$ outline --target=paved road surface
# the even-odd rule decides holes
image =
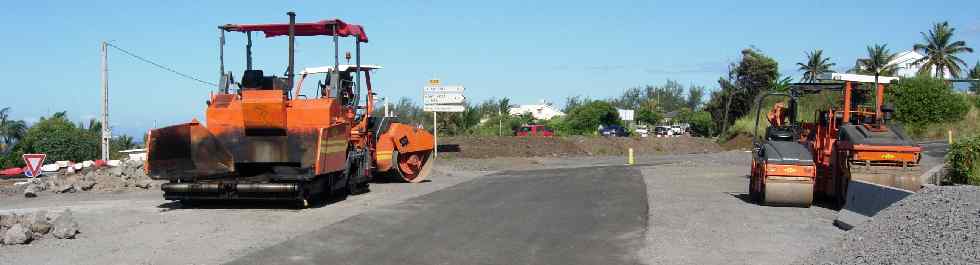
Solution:
[[[248,254],[231,264],[633,264],[640,263],[638,254],[643,247],[648,208],[645,184],[638,169],[619,166],[556,169],[502,173],[481,178],[398,204],[373,210],[268,248]]]

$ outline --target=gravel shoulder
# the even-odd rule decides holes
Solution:
[[[872,220],[850,231],[840,240],[821,248],[809,256],[798,261],[797,264],[980,264],[980,186],[931,186],[894,204],[878,213]]]
[[[640,254],[648,264],[787,264],[817,248],[840,238],[843,233],[831,224],[837,211],[817,206],[806,208],[761,206],[747,201],[747,189],[750,155],[739,150],[695,157],[678,163],[641,168],[646,185],[649,204],[648,229],[646,233],[646,247]]]

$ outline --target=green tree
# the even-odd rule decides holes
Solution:
[[[618,108],[627,109],[638,109],[645,100],[643,93],[639,87],[635,87],[633,88],[629,88],[624,91],[619,98],[611,99],[609,101],[612,105]]]
[[[911,126],[913,130],[922,129],[932,124],[961,121],[970,108],[964,96],[953,91],[952,87],[946,84],[943,80],[929,76],[919,76],[911,78],[904,78],[897,84],[888,89],[889,97],[896,107],[895,119]]]
[[[565,122],[566,122],[570,132],[576,134],[591,134],[595,132],[600,125],[622,125],[618,112],[612,104],[604,101],[592,101],[583,105],[571,109],[567,115]]]
[[[413,101],[406,97],[402,97],[389,106],[389,110],[394,116],[398,117],[398,120],[403,123],[417,125],[423,125],[427,128],[431,127],[432,123],[432,118],[431,113],[422,111],[424,110]],[[383,113],[383,106],[379,105],[375,110],[373,115],[380,117]]]
[[[804,72],[801,82],[816,82],[818,76],[822,74],[832,72],[830,68],[837,64],[830,62],[830,57],[823,57],[823,50],[817,49],[810,52],[805,52],[808,60],[804,63],[796,63],[799,67],[798,70]]]
[[[667,112],[674,111],[687,106],[687,101],[684,96],[684,86],[678,82],[671,80],[667,80],[663,86],[646,86],[645,89],[646,99],[656,103],[657,111],[662,112]]]
[[[742,57],[738,64],[733,64],[728,79],[723,77],[718,79],[719,89],[713,92],[707,104],[705,104],[704,110],[710,112],[716,128],[725,128],[736,120],[749,112],[752,107],[754,98],[761,92],[768,90],[771,84],[778,76],[778,65],[776,61],[755,49],[744,49],[741,53]]]
[[[86,160],[97,159],[99,155],[99,135],[77,127],[70,121],[66,117],[65,112],[60,112],[48,118],[43,118],[29,129],[21,142],[16,145],[11,155],[19,157],[22,153],[43,153],[47,154],[47,159],[51,161],[67,160],[74,161],[82,161]]]
[[[464,111],[455,113],[440,113],[437,115],[438,119],[440,132],[443,132],[449,135],[465,135],[474,133],[474,129],[480,122],[482,116],[480,108],[472,106],[468,103],[464,103]]]
[[[6,153],[10,148],[24,137],[28,129],[26,122],[22,120],[10,120],[9,115],[10,107],[6,107],[1,109],[0,110],[0,154]]]
[[[578,96],[572,96],[566,98],[565,104],[562,109],[562,112],[568,113],[572,110],[583,105],[585,105],[593,101],[592,99],[586,97]]]
[[[980,81],[976,80],[976,79],[980,79],[980,62],[979,60],[969,72],[968,74],[968,78],[973,79],[974,79],[971,83],[970,86],[970,91],[971,91],[976,94],[976,93],[980,92]]]
[[[705,87],[701,86],[692,85],[688,87],[688,92],[686,100],[686,107],[692,110],[697,110],[701,105],[705,91]]]
[[[950,27],[946,21],[934,24],[932,29],[927,33],[921,32],[924,43],[915,44],[913,47],[914,50],[922,52],[925,56],[915,61],[914,64],[922,64],[919,74],[928,74],[935,70],[935,77],[944,79],[946,70],[953,78],[959,78],[962,67],[967,67],[966,63],[955,55],[962,53],[972,53],[974,49],[967,47],[965,41],[953,41],[954,28]]]

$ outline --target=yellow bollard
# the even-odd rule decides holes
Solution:
[[[634,160],[634,152],[632,148],[629,148],[628,151],[628,165],[633,165],[635,161]]]
[[[953,133],[951,129],[948,129],[948,144],[952,145],[953,143]]]

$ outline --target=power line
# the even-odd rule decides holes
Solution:
[[[206,81],[200,79],[187,74],[182,73],[171,68],[157,63],[128,51],[117,46],[111,43],[107,43],[108,46],[113,48],[121,52],[139,60],[152,65],[180,76],[191,80],[212,86],[217,87],[218,85],[214,83]]]

